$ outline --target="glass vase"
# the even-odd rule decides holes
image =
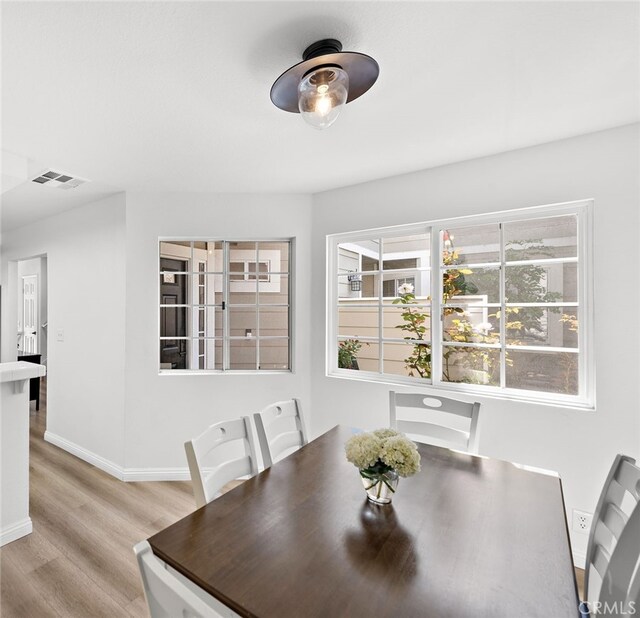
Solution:
[[[399,477],[395,470],[390,470],[384,473],[374,474],[366,470],[360,470],[361,479],[369,500],[377,504],[388,504],[392,502],[392,498],[398,485]]]

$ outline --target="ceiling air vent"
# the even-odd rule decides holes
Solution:
[[[78,177],[74,177],[70,175],[61,173],[51,170],[47,170],[31,180],[34,182],[46,186],[65,190],[77,188],[79,186],[90,181]]]

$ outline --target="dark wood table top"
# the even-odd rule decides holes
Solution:
[[[556,618],[578,615],[578,598],[559,478],[522,470],[510,463],[463,454],[428,445],[419,445],[423,468],[416,476],[401,480],[391,506],[377,506],[367,502],[357,469],[345,460],[344,443],[355,431],[341,426],[336,427],[282,461],[149,539],[155,554],[242,616],[259,618],[358,617],[473,617],[510,618],[517,616]]]

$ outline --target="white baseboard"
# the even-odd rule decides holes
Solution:
[[[586,560],[586,554],[580,552],[572,551],[573,561],[574,566],[581,569],[585,570]]]
[[[128,482],[151,481],[177,481],[190,480],[189,468],[185,467],[183,468],[124,468],[123,480]]]
[[[0,546],[2,546],[18,539],[31,533],[33,529],[32,521],[29,517],[0,531]]]
[[[49,431],[45,431],[44,440],[64,450],[111,475],[120,480],[123,480],[123,469],[116,464],[88,450]]]
[[[179,468],[124,468],[88,450],[49,431],[45,431],[44,440],[62,449],[122,481],[129,482],[152,481],[181,481],[190,479],[190,475],[187,467]]]

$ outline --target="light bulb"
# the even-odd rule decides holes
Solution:
[[[347,73],[338,66],[325,66],[312,71],[303,77],[298,87],[298,102],[299,110],[304,120],[314,128],[323,129],[329,126],[334,122],[347,101],[349,81]]]
[[[324,118],[331,112],[333,108],[332,103],[330,97],[326,96],[321,96],[316,99],[315,110],[315,114],[319,116]]]

